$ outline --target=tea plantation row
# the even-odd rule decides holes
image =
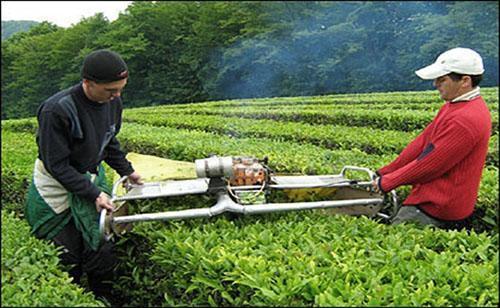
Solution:
[[[369,127],[353,127],[328,125],[287,122],[279,122],[271,120],[256,120],[244,118],[203,115],[184,114],[181,118],[177,113],[164,113],[149,114],[126,112],[125,121],[149,124],[156,126],[165,126],[177,128],[200,130],[226,135],[236,138],[253,137],[313,144],[330,149],[351,150],[355,148],[370,154],[399,153],[416,136],[417,132],[406,132],[390,130],[382,130]],[[498,135],[491,136],[487,161],[486,165],[498,165]]]
[[[184,108],[189,109],[203,107],[229,107],[256,106],[270,108],[279,107],[309,105],[329,105],[333,107],[354,108],[358,107],[378,109],[378,106],[383,106],[388,109],[400,108],[419,109],[431,109],[436,111],[444,104],[435,91],[419,91],[417,92],[390,92],[355,94],[339,94],[319,96],[301,97],[282,97],[270,98],[248,99],[241,99],[218,101],[190,104],[163,105],[156,108],[161,110],[166,109],[175,109]],[[492,88],[481,88],[481,94],[488,105],[491,111],[498,111],[498,87]]]

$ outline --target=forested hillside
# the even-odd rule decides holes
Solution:
[[[158,104],[173,104],[222,99],[314,95],[392,91],[427,90],[432,88],[432,82],[421,80],[414,74],[415,70],[434,61],[440,52],[457,46],[473,48],[483,56],[486,71],[481,86],[498,86],[498,2],[424,1],[416,2],[138,2],[132,3],[117,20],[110,22],[101,14],[84,19],[67,29],[45,22],[26,32],[18,33],[2,43],[2,119],[33,116],[39,104],[54,93],[79,81],[81,61],[90,51],[101,48],[109,48],[122,54],[129,66],[131,77],[123,95],[126,107],[148,106]]]

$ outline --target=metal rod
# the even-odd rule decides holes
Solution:
[[[290,189],[311,188],[324,188],[329,187],[327,188],[338,187],[349,187],[353,186],[352,181],[347,181],[342,183],[320,184],[309,184],[311,185],[303,184],[273,184],[269,185],[270,188],[279,189]],[[371,182],[357,182],[356,185],[361,186],[372,186]]]
[[[274,189],[296,189],[321,188],[344,187],[350,187],[353,185],[351,180],[344,180],[346,181],[334,183],[320,184],[315,183],[311,184],[272,184],[268,185],[269,188]],[[249,185],[245,186],[232,186],[231,189],[235,191],[246,190],[256,190],[261,189],[261,185]],[[360,186],[365,186],[370,187],[372,186],[372,182],[356,182],[355,185]]]
[[[193,209],[155,213],[140,214],[125,216],[114,217],[112,223],[118,224],[142,221],[165,220],[205,217],[211,217],[227,211],[232,212],[236,212],[244,214],[255,214],[282,211],[305,210],[311,209],[328,208],[361,205],[379,204],[383,203],[383,198],[361,199],[311,202],[283,203],[273,203],[254,205],[243,205],[236,203],[226,194],[220,194],[218,200],[214,206],[207,208]]]
[[[350,206],[359,205],[364,205],[379,204],[383,203],[383,199],[377,198],[371,199],[360,199],[348,200],[326,201],[313,202],[283,203],[268,204],[254,205],[245,206],[245,213],[253,214],[274,212],[281,211],[304,210],[312,209],[329,208]]]

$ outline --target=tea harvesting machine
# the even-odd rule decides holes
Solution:
[[[339,174],[329,175],[303,175],[277,174],[267,166],[268,158],[260,160],[254,157],[238,156],[213,156],[195,160],[196,177],[189,179],[152,181],[138,185],[129,183],[126,176],[120,178],[113,185],[111,199],[115,205],[114,211],[102,210],[99,217],[99,229],[103,238],[108,240],[115,234],[121,234],[131,227],[131,223],[143,221],[159,221],[216,216],[225,212],[230,212],[244,215],[249,214],[263,214],[273,212],[320,209],[329,213],[353,215],[364,215],[388,222],[397,212],[400,206],[395,190],[386,194],[374,191],[372,182],[377,176],[367,168],[352,166],[344,166]],[[203,194],[215,197],[216,203],[211,207],[129,215],[126,205],[127,201]],[[268,195],[279,190],[286,198],[287,203],[267,203]],[[357,177],[348,177],[352,172]],[[117,193],[121,186],[123,193]]]

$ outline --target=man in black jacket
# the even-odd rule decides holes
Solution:
[[[109,299],[114,267],[116,263],[112,242],[102,242],[98,226],[99,213],[102,209],[113,210],[113,205],[110,198],[110,189],[106,182],[102,161],[104,161],[122,176],[128,176],[129,181],[135,184],[142,184],[141,177],[126,158],[116,137],[121,127],[122,103],[120,95],[127,82],[128,76],[128,67],[117,53],[107,50],[98,50],[91,53],[85,58],[82,68],[82,82],[68,89],[58,92],[40,105],[37,116],[39,126],[37,134],[38,156],[35,162],[33,180],[29,188],[26,209],[26,217],[32,228],[32,232],[39,238],[46,238],[63,247],[62,263],[70,266],[69,273],[78,284],[83,273],[87,273],[89,286],[96,296]]]

